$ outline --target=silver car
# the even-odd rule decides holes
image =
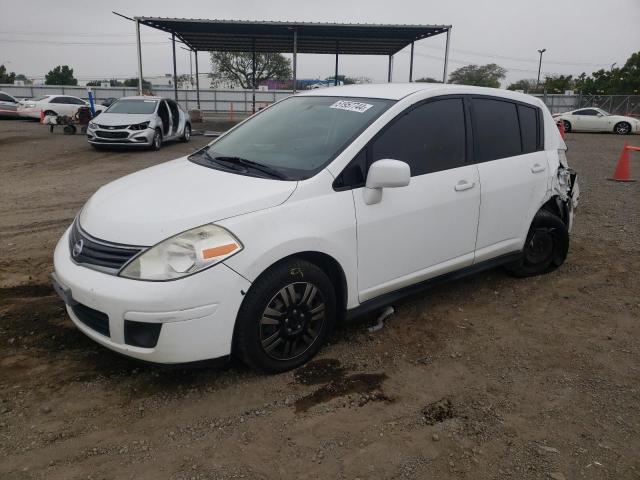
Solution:
[[[7,118],[18,118],[17,107],[19,103],[15,98],[8,94],[4,92],[0,91],[0,118],[6,117]]]
[[[108,146],[141,146],[148,147],[159,151],[164,141],[179,139],[184,142],[188,142],[191,135],[191,127],[188,116],[184,111],[175,101],[159,97],[143,96],[123,97],[111,105],[107,110],[96,117],[88,124],[87,135],[89,143],[96,149]]]

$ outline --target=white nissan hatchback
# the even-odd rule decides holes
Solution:
[[[77,328],[100,344],[125,355],[156,363],[185,363],[236,355],[253,368],[278,373],[301,365],[316,354],[337,321],[388,305],[402,296],[441,281],[503,264],[517,277],[545,273],[564,263],[579,193],[576,178],[566,163],[565,147],[550,113],[539,99],[515,92],[475,87],[412,83],[350,86],[310,91],[281,101],[255,115],[194,154],[138,172],[104,186],[91,197],[55,248],[53,282]]]

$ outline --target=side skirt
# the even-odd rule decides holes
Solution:
[[[453,272],[450,272],[398,290],[384,294],[380,296],[369,300],[346,312],[346,320],[349,321],[398,301],[404,298],[450,281],[456,280],[521,259],[522,252],[514,252],[478,263]]]

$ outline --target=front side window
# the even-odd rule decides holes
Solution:
[[[494,160],[522,154],[519,123],[516,104],[511,102],[485,98],[473,98],[474,134],[476,161],[481,162]]]
[[[412,176],[420,175],[464,166],[466,147],[464,107],[462,98],[452,98],[432,101],[413,108],[396,120],[375,139],[371,147],[371,162],[382,159],[392,159],[404,161],[409,164]]]
[[[574,115],[595,116],[599,115],[598,114],[598,112],[596,110],[592,109],[584,109],[586,110],[581,110],[574,112]]]
[[[194,154],[190,159],[196,163],[215,168],[222,168],[219,162],[244,161],[244,168],[250,163],[276,171],[285,179],[298,180],[308,178],[319,172],[391,105],[395,101],[382,99],[309,96],[299,96],[286,99],[265,110],[211,144],[202,154]],[[238,173],[244,173],[238,168]]]
[[[117,101],[110,106],[104,113],[137,114],[150,114],[154,112],[157,104],[157,100],[122,99]]]
[[[59,104],[67,104],[68,102],[66,97],[54,97],[50,102],[50,103]]]
[[[85,102],[82,100],[77,98],[71,97],[67,97],[67,103],[72,104],[81,105],[85,105]]]

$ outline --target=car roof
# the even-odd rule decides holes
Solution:
[[[464,94],[489,95],[522,101],[528,103],[536,103],[531,96],[518,92],[501,89],[461,85],[417,82],[413,83],[399,83],[365,84],[338,86],[299,92],[299,96],[328,96],[376,98],[399,100],[410,95],[422,92],[431,92],[435,95]]]
[[[157,96],[125,96],[127,97],[122,97],[117,100],[161,100],[165,99],[165,98]]]

